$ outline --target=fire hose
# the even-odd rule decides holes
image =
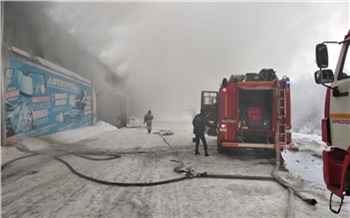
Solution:
[[[62,163],[74,174],[80,177],[90,181],[106,185],[129,186],[152,186],[170,183],[192,178],[212,178],[231,179],[235,179],[258,180],[275,180],[271,177],[255,176],[233,175],[207,174],[206,172],[202,173],[198,173],[191,169],[191,167],[187,168],[183,171],[183,162],[175,160],[170,161],[178,163],[180,164],[172,170],[177,173],[185,173],[184,177],[160,181],[148,183],[123,183],[106,181],[93,178],[85,175],[79,172],[75,169],[66,161],[59,157],[70,155],[75,155],[82,158],[98,161],[115,159],[121,157],[119,156],[111,155],[111,157],[105,158],[93,158],[80,154],[68,152],[64,152],[63,154],[53,156],[53,160],[54,159]],[[25,151],[30,153],[32,153],[12,160],[2,165],[1,168],[3,170],[10,164],[16,161],[27,158],[39,155],[44,155],[46,154],[41,152]],[[87,153],[90,155],[92,153]],[[110,155],[102,154],[108,156]]]
[[[153,182],[143,183],[128,183],[114,182],[97,179],[83,174],[74,169],[69,163],[59,157],[70,155],[75,155],[82,158],[98,161],[109,160],[120,158],[120,155],[112,155],[101,153],[98,155],[111,156],[107,158],[92,158],[85,155],[94,155],[94,152],[84,153],[80,153],[64,151],[59,151],[62,152],[58,155],[53,156],[53,160],[54,159],[62,163],[74,174],[80,177],[89,181],[105,185],[119,186],[130,187],[130,186],[135,187],[154,186],[167,184],[180,181],[187,179],[198,178],[230,179],[257,180],[276,181],[283,186],[288,189],[291,203],[293,199],[293,192],[304,201],[314,206],[318,202],[314,199],[307,198],[297,191],[290,185],[280,178],[276,173],[279,167],[279,161],[271,175],[273,176],[261,176],[239,175],[215,174],[208,174],[207,172],[201,173],[196,172],[190,167],[183,171],[183,164],[181,161],[171,160],[180,164],[174,168],[174,172],[181,173],[185,173],[185,176],[177,178]],[[28,151],[24,151],[31,154],[24,156],[12,160],[6,163],[1,166],[1,170],[3,170],[10,164],[16,161],[27,158],[39,155],[45,155],[45,153],[35,152],[27,150]],[[174,152],[178,153],[166,140],[163,136],[159,134],[165,142]],[[288,207],[290,212],[294,211],[293,210],[293,205],[290,203]],[[293,217],[289,214],[288,217]]]
[[[174,168],[174,171],[179,173],[184,172],[191,175],[187,177],[195,178],[194,177],[225,179],[232,179],[253,180],[258,180],[275,181],[284,187],[288,189],[290,197],[289,203],[290,202],[293,202],[293,195],[294,193],[300,198],[304,201],[312,205],[318,204],[317,203],[316,199],[311,199],[304,196],[303,194],[296,190],[279,176],[276,173],[280,166],[280,161],[278,157],[276,161],[276,166],[271,174],[271,176],[260,176],[242,175],[238,175],[216,174],[208,174],[207,172],[201,173],[196,173],[190,168],[185,169],[187,170],[179,170],[179,167],[176,171]],[[172,147],[160,133],[159,135],[164,141],[172,150],[176,152]],[[290,211],[292,211],[293,207],[292,203],[289,205]],[[183,165],[182,162],[178,162],[182,165]],[[293,217],[292,215],[289,217]]]
[[[70,152],[60,150],[60,154],[52,156],[54,157],[52,158],[62,163],[74,174],[80,177],[89,181],[105,185],[120,186],[128,187],[129,186],[139,187],[146,186],[150,186],[161,185],[176,182],[190,178],[188,177],[183,177],[165,180],[161,181],[145,183],[128,183],[114,182],[97,179],[83,174],[78,171],[72,167],[69,163],[61,158],[60,157],[68,155],[74,155],[83,158],[96,161],[102,161],[116,159],[122,157],[119,155],[114,155],[116,154],[111,155],[107,154],[99,154],[97,155],[109,156],[111,157],[106,158],[94,158],[86,156],[85,155],[80,153]],[[45,152],[35,152],[28,150],[24,151],[31,154],[27,155],[12,160],[6,163],[1,166],[1,170],[3,170],[10,164],[16,161],[27,158],[39,155],[45,155]],[[94,152],[90,152],[85,154],[89,155],[96,155],[92,153]],[[175,173],[176,169],[183,166],[179,166],[174,168]]]

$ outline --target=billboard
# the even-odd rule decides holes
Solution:
[[[88,126],[93,124],[92,101],[92,85],[87,83],[62,74],[56,74],[30,64],[14,59],[10,61],[10,67],[4,69],[3,82],[3,90],[5,101],[3,105],[5,118],[6,130],[6,140],[5,144],[9,144],[25,138],[36,137],[50,134],[65,130]]]

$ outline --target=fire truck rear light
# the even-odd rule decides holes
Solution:
[[[226,125],[225,124],[221,124],[220,127],[222,128],[226,128]]]
[[[222,88],[222,92],[226,92],[228,90],[226,88]]]

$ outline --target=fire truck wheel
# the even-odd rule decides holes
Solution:
[[[275,159],[276,157],[276,153],[275,149],[264,149],[263,154],[264,154],[264,158],[273,158]],[[280,152],[280,160],[282,160],[282,157]]]
[[[274,158],[276,155],[276,151],[273,149],[265,149],[264,148],[263,153],[264,158]]]

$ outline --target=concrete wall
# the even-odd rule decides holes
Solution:
[[[44,12],[45,8],[53,6],[51,2],[2,2],[2,17],[3,29],[2,53],[12,46],[16,47],[27,52],[31,55],[40,57],[71,71],[91,81],[95,89],[97,96],[102,96],[106,94],[111,95],[124,100],[117,101],[121,109],[117,111],[110,109],[108,104],[97,105],[97,120],[101,119],[114,125],[120,127],[125,126],[125,123],[119,119],[112,121],[104,119],[104,117],[126,117],[126,97],[122,88],[119,84],[119,78],[104,64],[93,54],[89,53],[87,49],[80,44],[78,39],[73,38],[69,33],[49,18]]]

